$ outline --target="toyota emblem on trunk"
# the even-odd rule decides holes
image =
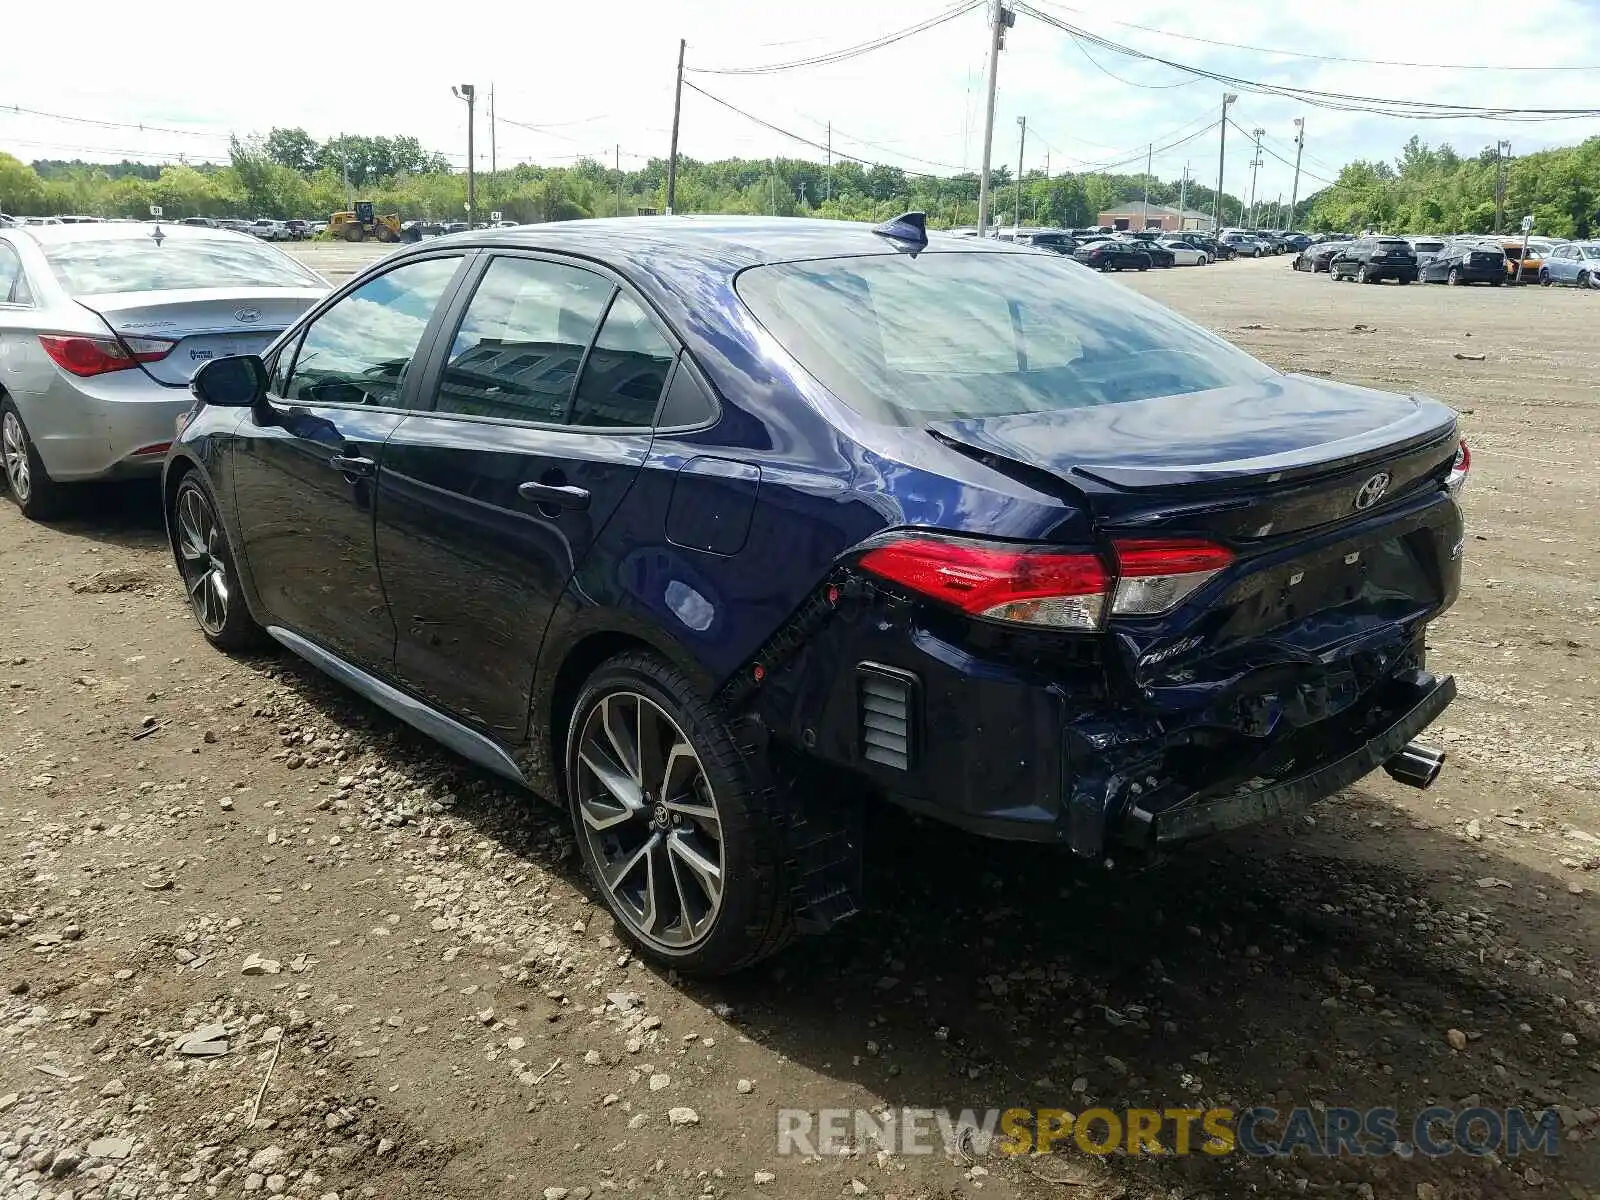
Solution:
[[[1364,510],[1373,506],[1384,494],[1391,480],[1389,472],[1379,472],[1365,481],[1356,494],[1354,501],[1355,510]]]
[[[251,323],[260,320],[260,312],[252,308],[240,308],[233,311],[233,315],[236,320],[242,323]]]

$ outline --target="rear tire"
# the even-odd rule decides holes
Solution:
[[[719,975],[742,969],[782,949],[796,933],[783,843],[769,806],[769,793],[758,785],[724,721],[683,672],[649,653],[633,652],[608,660],[589,678],[575,704],[566,735],[564,778],[568,805],[584,864],[621,934],[643,958],[686,974]]]
[[[1579,287],[1588,288],[1592,286],[1592,278],[1590,274],[1587,270],[1583,270],[1578,274],[1577,283]]]
[[[249,611],[240,585],[233,551],[210,490],[197,471],[192,470],[184,476],[175,490],[168,520],[191,613],[209,643],[226,652],[235,653],[263,649],[269,639]]]
[[[365,237],[364,227],[359,222],[351,222],[345,226],[341,232],[343,240],[354,243],[363,241]]]
[[[1355,278],[1357,283],[1366,284],[1373,282],[1368,272],[1367,267],[1363,264],[1357,268]]]
[[[69,493],[67,488],[51,479],[42,462],[17,409],[11,399],[0,394],[0,450],[7,489],[23,515],[32,520],[47,520],[60,514],[66,507]]]
[[[1461,274],[1459,268],[1451,268],[1448,273],[1446,281],[1449,286],[1459,286],[1461,283]]]
[[[1548,268],[1541,268],[1538,275],[1538,281],[1541,286],[1546,287],[1550,287],[1553,281]]]

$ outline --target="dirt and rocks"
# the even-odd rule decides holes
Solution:
[[[1599,295],[1332,285],[1274,259],[1126,279],[1282,367],[1438,395],[1460,408],[1475,451],[1465,594],[1432,636],[1434,666],[1457,673],[1462,695],[1434,733],[1452,757],[1437,788],[1420,794],[1374,776],[1303,819],[1211,845],[1143,873],[1078,869],[1042,850],[981,843],[889,814],[871,824],[870,909],[854,924],[733,981],[686,983],[632,959],[579,877],[571,840],[557,812],[490,780],[286,656],[231,660],[207,648],[186,613],[149,489],[108,490],[52,528],[0,512],[0,1196],[51,1200],[146,1197],[444,1198],[745,1197],[1365,1197],[1600,1197],[1600,919],[1598,491]],[[778,1156],[778,1109],[1241,1107],[1394,1107],[1405,1120],[1431,1105],[1554,1110],[1563,1130],[1558,1157],[1111,1157],[1103,1165],[1070,1146],[1049,1157],[888,1153],[867,1138],[844,1156]]]

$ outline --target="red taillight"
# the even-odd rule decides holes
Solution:
[[[1455,458],[1447,479],[1447,487],[1452,495],[1459,495],[1466,481],[1471,468],[1471,454],[1467,441],[1463,438],[1459,442]]]
[[[1118,579],[1112,606],[1113,615],[1144,616],[1167,612],[1232,562],[1233,554],[1223,547],[1205,541],[1190,539],[1118,539],[1114,543],[1118,564]]]
[[[859,566],[875,575],[977,617],[1085,631],[1101,628],[1106,615],[1151,616],[1169,611],[1233,561],[1233,554],[1223,547],[1197,539],[1117,539],[1113,543],[1118,570],[1110,573],[1096,553],[1033,546],[1023,547],[930,535],[905,535],[872,547],[859,559]]]
[[[132,368],[140,363],[158,361],[168,354],[176,343],[172,340],[153,338],[128,338],[120,341],[113,337],[102,338],[62,335],[40,335],[39,340],[44,350],[57,365],[75,376],[88,377]]]
[[[1100,626],[1110,580],[1100,559],[1092,553],[1060,551],[922,536],[907,536],[877,546],[864,553],[859,565],[873,574],[975,616],[1061,628],[1094,629]]]

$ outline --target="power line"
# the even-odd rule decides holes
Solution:
[[[1258,148],[1264,151],[1285,166],[1294,168],[1293,162],[1279,154],[1269,145],[1262,145],[1258,143]],[[1334,185],[1335,181],[1327,179],[1307,169],[1302,165],[1300,173],[1329,186]],[[1254,131],[1247,130],[1229,117],[1229,124],[1242,134],[1248,137],[1254,137]]]
[[[780,135],[826,153],[829,149],[825,145],[780,127],[750,113],[704,90],[689,80],[685,80],[683,86],[750,121]],[[834,149],[832,153],[834,157],[848,160],[867,167],[883,165]],[[926,178],[938,178],[927,173],[912,171],[902,168],[896,168],[905,174]]]
[[[719,68],[685,67],[685,71],[699,74],[732,75],[761,75],[844,61],[892,45],[909,37],[944,24],[980,7],[985,0],[963,0],[959,4],[909,27],[842,49],[782,63],[745,67],[727,67]]]
[[[1287,98],[1324,109],[1360,112],[1417,120],[1490,119],[1513,122],[1537,122],[1600,117],[1600,108],[1526,108],[1471,106],[1432,101],[1401,99],[1334,92],[1262,82],[1179,62],[1103,38],[1072,25],[1019,0],[1014,0],[1014,8],[1079,39],[1117,54],[1162,65],[1244,91]]]
[[[111,121],[44,111],[13,104],[0,106],[0,111],[71,123],[110,129],[125,129],[143,132],[169,134],[203,138],[210,140],[228,141],[233,134],[211,133],[196,130],[159,126],[142,123]]]
[[[1163,90],[1190,85],[1200,82],[1200,78],[1194,77],[1184,78],[1172,83],[1160,84],[1147,83],[1125,78],[1112,71],[1094,58],[1080,38],[1073,36],[1071,39],[1074,45],[1088,62],[1102,73],[1116,81],[1126,85],[1151,90]]]
[[[1176,32],[1124,21],[1106,20],[1109,24],[1176,39],[1222,48],[1323,62],[1421,69],[1498,72],[1586,72],[1600,70],[1600,66],[1586,65],[1560,65],[1552,66],[1530,65],[1437,63],[1371,59],[1349,56],[1323,54],[1225,41]],[[1051,4],[1044,0],[1039,0],[1045,7],[1062,9],[1084,17],[1092,15],[1067,5]]]

